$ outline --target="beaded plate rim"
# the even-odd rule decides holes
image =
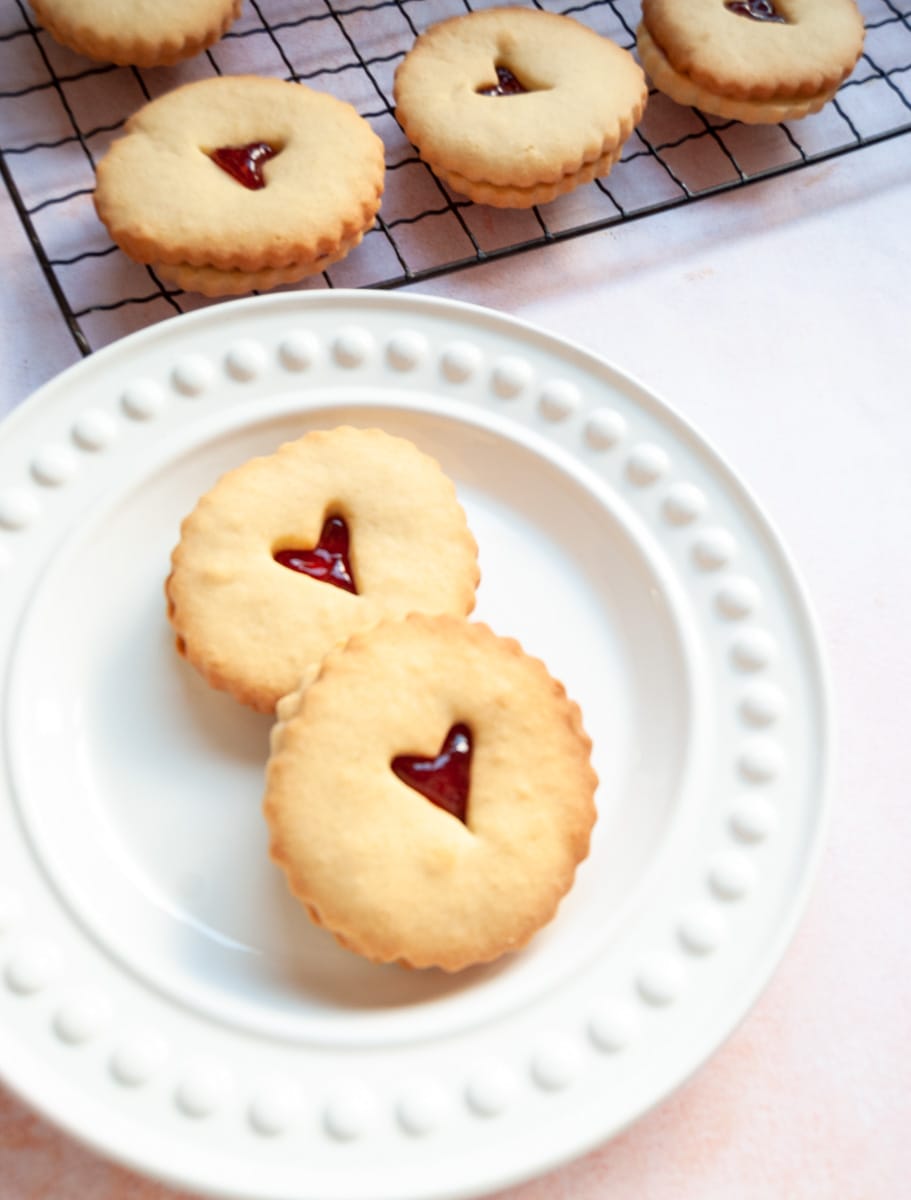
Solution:
[[[516,320],[467,304],[396,294],[335,291],[260,297],[200,311],[133,335],[70,369],[38,392],[0,426],[0,465],[9,464],[0,493],[0,582],[12,570],[35,576],[53,545],[52,521],[106,456],[134,454],[139,439],[170,421],[195,420],[203,403],[218,404],[234,417],[258,394],[301,385],[318,366],[323,380],[427,389],[429,377],[447,402],[499,413],[576,456],[622,491],[664,545],[721,651],[716,657],[738,741],[730,763],[732,797],[699,867],[701,880],[646,939],[623,989],[592,976],[590,996],[574,984],[511,1037],[484,1041],[473,1064],[452,1063],[452,1078],[427,1070],[386,1089],[363,1071],[336,1073],[312,1098],[293,1076],[280,1077],[245,1047],[186,1054],[195,1016],[175,1038],[168,1027],[177,1020],[158,996],[135,998],[136,985],[56,932],[48,880],[14,881],[21,845],[0,852],[0,877],[12,881],[0,886],[0,1012],[25,1043],[0,1034],[0,1074],[24,1099],[101,1152],[176,1184],[224,1196],[356,1198],[471,1196],[544,1171],[615,1133],[674,1089],[719,1046],[754,1003],[790,940],[810,890],[826,828],[831,749],[830,688],[818,628],[799,577],[771,524],[738,476],[685,420],[640,385],[580,347]],[[622,1104],[600,1114],[593,1103],[609,1072],[627,1072],[639,1053],[647,1077]],[[699,1029],[699,1005],[725,992],[723,1014],[684,1048],[686,1028]],[[732,927],[762,950],[731,980]],[[514,1120],[531,1120],[541,1136],[519,1156],[504,1133]],[[205,1152],[240,1139],[251,1161],[248,1172]],[[320,1160],[305,1179],[293,1152],[300,1135]],[[7,672],[20,609],[14,621],[0,627],[0,661]],[[790,871],[782,896],[769,894],[779,848]],[[795,713],[810,697],[817,736],[810,745]],[[460,1164],[442,1180],[434,1158],[443,1150]],[[570,1130],[553,1118],[564,1105],[577,1116]],[[0,776],[0,813],[15,807]],[[780,642],[799,648],[799,663],[780,653]],[[656,1051],[642,1050],[642,1030],[656,1037]],[[87,1085],[92,1100],[81,1107],[73,1099]],[[812,776],[817,784],[801,792],[794,779]],[[401,1167],[384,1159],[392,1138]],[[100,1111],[112,1117],[103,1131],[94,1119]],[[788,803],[807,827],[797,830]],[[147,1016],[159,1006],[160,1029]]]

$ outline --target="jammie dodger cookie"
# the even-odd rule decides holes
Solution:
[[[504,8],[478,11],[441,22],[422,33],[397,69],[394,87],[397,119],[421,156],[442,180],[473,200],[500,207],[522,208],[546,202],[610,171],[643,112],[647,96],[642,70],[628,52],[571,18],[532,9]]]
[[[158,0],[140,5],[136,0],[29,0],[38,21],[57,41],[71,49],[96,60],[143,67],[168,65],[197,54],[218,40],[241,13],[241,0]]]
[[[166,587],[169,618],[176,632],[178,649],[215,688],[227,690],[243,703],[271,713],[278,699],[298,686],[304,673],[353,632],[413,611],[464,615],[472,610],[479,577],[476,542],[469,531],[453,485],[436,462],[410,442],[380,431],[342,427],[329,431],[317,431],[282,446],[275,454],[254,459],[224,475],[183,522]]]
[[[269,77],[237,76],[208,79],[181,87],[147,104],[134,115],[98,166],[94,206],[114,241],[134,260],[152,265],[164,280],[210,295],[235,294],[297,280],[320,271],[353,250],[373,224],[383,193],[384,153],[381,141],[352,106],[324,93]]]
[[[864,24],[853,0],[642,0],[643,20],[638,32],[638,48],[642,62],[655,87],[679,103],[754,125],[799,119],[824,107],[853,69],[863,49]]]
[[[525,654],[517,642],[496,636],[488,627],[452,617],[415,614],[402,621],[385,622],[328,654],[314,680],[280,702],[268,767],[264,809],[271,835],[271,854],[314,921],[331,931],[341,944],[373,960],[455,971],[520,948],[552,917],[586,855],[596,814],[594,796],[597,783],[579,710],[541,662]]]

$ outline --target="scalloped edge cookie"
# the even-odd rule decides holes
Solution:
[[[472,610],[480,576],[476,545],[453,485],[436,460],[406,439],[375,430],[344,426],[309,433],[224,474],[184,519],[164,591],[178,649],[215,689],[227,691],[240,702],[262,712],[273,712],[278,699],[296,687],[302,675],[328,651],[355,632],[416,610],[464,615]],[[314,547],[329,515],[341,515],[348,524],[356,595],[291,569],[274,560],[276,549]]]
[[[225,76],[188,84],[153,100],[133,115],[98,165],[94,198],[96,211],[113,239],[133,260],[157,266],[170,278],[212,294],[235,294],[270,279],[285,283],[316,272],[350,252],[373,225],[383,195],[385,166],[383,142],[350,104],[300,84],[256,76]],[[210,157],[216,149],[245,147],[261,142],[277,149],[261,168],[263,186],[254,190],[243,185]]]
[[[541,661],[525,653],[516,640],[500,637],[485,625],[447,616],[412,615],[402,621],[386,621],[330,652],[295,693],[280,701],[267,772],[263,811],[270,830],[270,854],[314,922],[329,930],[340,944],[373,961],[457,971],[519,949],[554,916],[591,844],[597,782],[579,709]],[[435,755],[454,723],[468,724],[472,741],[471,778],[466,823],[433,804],[393,774],[391,760],[402,753]]]
[[[675,101],[706,112],[752,124],[767,124],[799,119],[816,112],[829,102],[854,68],[863,49],[864,23],[852,0],[774,0],[775,10],[783,21],[758,21],[731,11],[719,0],[643,0],[643,20],[637,33],[639,56],[654,86]]]
[[[438,176],[468,196],[504,207],[526,207],[547,201],[609,171],[643,113],[648,96],[643,73],[631,54],[573,18],[534,9],[496,8],[477,11],[439,22],[420,35],[395,72],[394,92],[397,119],[422,158]],[[479,90],[496,83],[500,67],[510,71],[528,90],[525,94],[502,96],[479,95]]]
[[[125,66],[151,67],[170,65],[197,55],[220,39],[241,14],[242,0],[161,0],[137,13],[134,0],[28,0],[38,22],[59,43],[94,60]]]

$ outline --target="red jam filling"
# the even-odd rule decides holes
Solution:
[[[732,12],[758,21],[786,23],[785,19],[776,12],[771,0],[726,0],[726,7]]]
[[[278,154],[278,150],[263,141],[236,147],[221,147],[211,152],[209,156],[220,168],[249,190],[259,190],[267,186],[262,174],[262,166]]]
[[[414,756],[398,756],[392,760],[391,767],[396,776],[434,804],[466,823],[472,749],[470,731],[465,724],[457,724],[451,728],[438,755],[431,759]]]
[[[334,516],[328,518],[324,523],[317,546],[311,549],[288,549],[275,552],[272,558],[281,565],[321,581],[329,583],[353,594],[358,594],[348,556],[349,548],[349,534],[347,525],[343,518]]]
[[[476,94],[487,96],[506,96],[524,94],[528,91],[506,67],[496,66],[497,84],[488,88],[479,88]]]

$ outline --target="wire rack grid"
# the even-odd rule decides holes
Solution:
[[[384,140],[387,160],[386,194],[376,226],[349,258],[295,287],[393,287],[646,216],[911,132],[911,0],[859,0],[867,31],[864,53],[854,73],[823,112],[799,122],[754,127],[708,117],[652,91],[644,118],[610,175],[536,209],[512,212],[473,204],[447,189],[417,156],[395,120],[391,91],[395,68],[423,28],[446,17],[504,2],[493,0],[245,0],[241,17],[221,41],[199,57],[170,68],[136,69],[90,62],[60,46],[35,23],[24,0],[12,0],[0,15],[0,173],[65,323],[84,355],[126,333],[173,314],[214,303],[165,285],[152,269],[132,262],[113,245],[92,209],[94,167],[133,110],[176,85],[217,74],[257,73],[298,81],[351,102]],[[640,0],[536,0],[526,5],[573,16],[628,49],[634,49]]]

